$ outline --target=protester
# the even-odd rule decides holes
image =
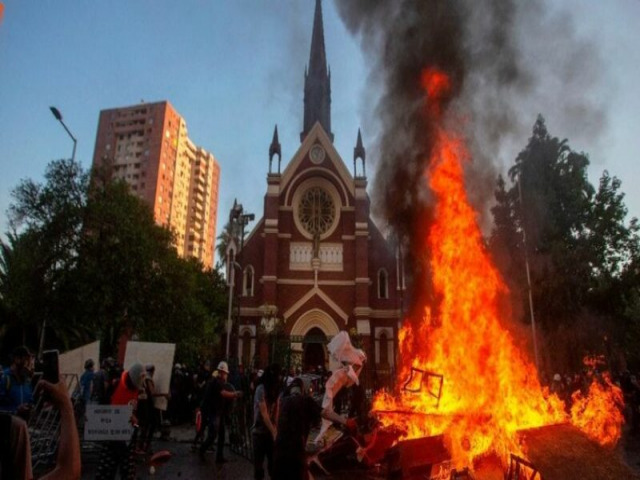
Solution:
[[[122,480],[128,478],[129,471],[131,467],[130,462],[129,447],[126,441],[110,441],[104,443],[104,448],[100,457],[96,479],[99,480],[114,480],[119,469]],[[120,380],[111,398],[111,405],[131,405],[133,408],[131,423],[135,426],[138,422],[136,414],[137,401],[139,393],[144,387],[145,371],[141,363],[134,363],[128,370],[122,373]]]
[[[109,404],[110,399],[107,396],[107,391],[109,386],[110,376],[110,371],[113,366],[113,359],[109,357],[102,360],[100,369],[94,373],[92,390],[91,401],[102,405]]]
[[[95,365],[93,359],[89,359],[85,361],[84,367],[85,371],[81,376],[79,381],[81,390],[81,398],[85,406],[90,402],[92,394],[93,385],[94,377],[95,377],[94,366]]]
[[[73,408],[66,385],[62,380],[54,384],[40,379],[36,388],[37,392],[41,391],[47,395],[50,402],[60,412],[60,432],[57,451],[56,464],[53,470],[43,476],[40,480],[76,480],[81,478],[81,465],[80,448]],[[0,414],[0,467],[0,478],[6,479],[27,480],[33,480],[31,450],[27,425],[24,420],[16,416],[5,414]]]
[[[199,452],[200,458],[204,460],[207,449],[217,440],[216,459],[216,463],[222,463],[226,462],[223,451],[225,436],[225,426],[223,409],[225,408],[224,401],[226,399],[231,400],[242,396],[241,392],[230,391],[225,389],[225,385],[229,374],[229,369],[226,362],[221,361],[216,370],[216,375],[208,382],[201,407],[201,410],[208,429],[207,437],[200,447]]]
[[[4,370],[0,387],[0,409],[22,417],[28,419],[29,414],[33,401],[33,395],[31,381],[32,374],[31,365],[32,358],[28,349],[24,346],[20,346],[15,349],[12,354],[12,361],[10,367]]]
[[[187,366],[175,363],[170,385],[170,390],[171,398],[169,404],[168,413],[171,423],[175,425],[190,421],[191,417],[191,412],[189,402],[189,395],[191,388],[191,380],[189,376]]]
[[[280,389],[280,366],[274,363],[267,368],[261,378],[255,392],[253,404],[253,414],[254,422],[252,428],[252,436],[254,452],[254,479],[259,480],[263,480],[265,475],[264,466],[264,461],[267,460],[267,468],[270,479],[274,479],[273,468],[273,449],[276,436],[275,418],[275,414],[278,396]]]
[[[160,423],[160,411],[156,408],[154,399],[161,397],[169,397],[166,393],[157,392],[153,378],[155,371],[155,367],[152,363],[145,366],[146,374],[143,385],[143,389],[138,396],[137,413],[140,429],[138,443],[138,453],[149,453],[153,436]]]
[[[277,424],[277,432],[274,453],[274,474],[272,478],[292,480],[308,480],[308,470],[305,447],[311,427],[318,424],[322,418],[344,425],[350,430],[356,430],[355,420],[342,417],[329,408],[322,409],[308,393],[308,387],[302,378],[296,377],[293,381],[284,396],[279,400]]]

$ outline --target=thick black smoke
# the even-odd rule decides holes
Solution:
[[[524,147],[538,112],[571,127],[563,135],[581,134],[593,138],[604,123],[603,109],[585,99],[598,79],[599,63],[596,51],[588,42],[577,40],[569,17],[549,13],[542,0],[519,2],[512,0],[335,0],[339,12],[348,29],[360,39],[371,72],[367,95],[380,98],[370,113],[376,134],[376,171],[373,195],[374,213],[391,227],[407,243],[407,251],[414,256],[408,263],[411,269],[427,268],[423,261],[423,235],[428,225],[431,205],[430,196],[424,176],[433,144],[433,120],[424,107],[425,95],[420,85],[421,71],[432,66],[446,72],[452,80],[451,97],[446,100],[446,117],[466,139],[472,158],[466,169],[467,190],[485,228],[491,220],[486,216],[501,163],[512,162],[517,150]],[[413,279],[429,277],[414,270]],[[414,285],[420,292],[422,285]]]

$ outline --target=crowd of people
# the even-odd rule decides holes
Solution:
[[[61,412],[60,443],[54,468],[42,478],[80,478],[79,430],[75,420],[85,418],[77,412],[90,404],[113,405],[129,405],[133,408],[130,420],[135,432],[131,441],[108,441],[103,443],[97,469],[97,480],[112,480],[119,473],[124,479],[135,464],[134,456],[150,454],[153,437],[161,423],[162,413],[156,406],[157,397],[166,397],[169,404],[164,418],[173,425],[196,423],[193,449],[206,463],[207,451],[214,449],[216,463],[224,463],[229,419],[233,408],[248,408],[247,412],[238,411],[235,418],[244,423],[238,427],[251,433],[254,479],[274,478],[307,479],[306,442],[311,429],[323,418],[342,425],[353,432],[356,428],[355,411],[349,411],[350,418],[340,415],[343,391],[334,398],[333,408],[322,408],[320,400],[325,383],[331,372],[318,367],[303,375],[298,371],[284,371],[275,363],[262,370],[247,371],[240,365],[231,370],[225,361],[220,361],[214,369],[210,361],[203,361],[195,371],[182,364],[174,364],[168,393],[157,391],[154,380],[155,365],[135,363],[125,370],[112,358],[103,359],[98,370],[92,358],[86,361],[76,389],[70,397],[66,383],[40,380],[33,385],[33,356],[26,347],[18,347],[12,353],[9,367],[0,370],[0,421],[0,478],[33,478],[27,423],[40,394],[46,392],[48,401]],[[552,393],[564,400],[569,411],[574,393],[579,391],[586,394],[592,381],[604,381],[604,377],[596,370],[563,375],[556,373],[548,381],[542,380]],[[627,370],[611,377],[623,393],[626,419],[632,435],[640,434],[640,383],[637,376]],[[245,401],[239,404],[236,400],[244,397]]]
[[[98,370],[93,359],[87,359],[75,390],[70,396],[64,381],[54,384],[40,380],[37,388],[32,384],[34,371],[33,356],[26,347],[18,347],[12,353],[10,367],[0,370],[0,410],[5,412],[0,418],[0,427],[6,430],[11,443],[11,455],[2,455],[1,472],[12,472],[12,478],[32,478],[27,422],[32,411],[36,391],[43,390],[50,394],[50,402],[61,411],[62,428],[56,466],[45,478],[78,478],[80,473],[79,432],[85,417],[84,410],[90,404],[122,406],[129,405],[133,408],[130,421],[135,427],[132,441],[103,441],[97,469],[97,480],[110,480],[119,475],[126,479],[133,464],[131,453],[140,455],[151,453],[151,443],[160,423],[161,413],[156,407],[155,398],[163,396],[168,399],[167,420],[173,424],[190,423],[200,417],[193,444],[203,461],[207,452],[215,443],[216,463],[225,463],[224,447],[227,436],[226,427],[234,400],[245,396],[249,415],[237,415],[251,433],[254,452],[254,475],[256,479],[265,478],[265,471],[272,478],[306,478],[305,442],[311,428],[323,418],[353,427],[352,422],[328,409],[322,409],[318,400],[329,373],[320,367],[303,376],[292,370],[283,373],[277,365],[247,371],[240,365],[231,372],[227,363],[221,360],[213,370],[210,361],[203,361],[196,371],[190,371],[185,365],[176,364],[172,373],[169,392],[157,392],[153,380],[155,365],[135,363],[126,370],[113,358],[103,359]]]

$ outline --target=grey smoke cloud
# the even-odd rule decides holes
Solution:
[[[492,221],[488,213],[497,174],[525,146],[538,113],[544,114],[553,134],[579,141],[599,136],[606,124],[604,101],[594,100],[592,94],[601,79],[601,63],[597,48],[591,41],[577,37],[569,14],[550,13],[544,0],[521,2],[506,0],[335,0],[338,12],[347,27],[360,41],[371,70],[367,94],[377,92],[378,98],[364,122],[377,126],[373,161],[376,173],[372,194],[374,213],[409,242],[408,249],[416,258],[409,262],[415,269],[427,268],[419,262],[423,239],[413,245],[429,218],[431,199],[424,176],[433,144],[433,121],[423,110],[424,94],[420,86],[420,73],[426,67],[438,67],[452,78],[453,91],[446,103],[447,119],[466,140],[472,160],[466,167],[467,191],[485,230]]]

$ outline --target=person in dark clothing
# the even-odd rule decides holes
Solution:
[[[275,413],[280,386],[280,367],[276,363],[268,367],[261,378],[255,392],[253,406],[253,414],[254,422],[252,428],[252,435],[254,454],[254,480],[263,480],[265,475],[264,466],[265,458],[267,461],[267,468],[270,479],[274,479],[273,468],[273,448],[276,435],[275,418]]]
[[[275,442],[274,457],[274,479],[301,480],[307,480],[309,476],[306,458],[306,444],[311,427],[318,424],[322,418],[344,425],[351,430],[355,430],[356,426],[354,419],[348,419],[337,414],[328,408],[323,409],[312,397],[307,394],[308,387],[302,378],[296,377],[288,388],[288,392],[279,400],[277,424],[277,433]]]
[[[31,353],[26,347],[22,346],[16,348],[12,354],[12,362],[10,367],[4,370],[0,387],[0,410],[7,411],[28,420],[30,414],[33,401],[33,395],[31,383],[32,370],[31,369]]]
[[[110,357],[103,360],[101,364],[100,370],[94,373],[93,380],[93,385],[91,393],[91,401],[103,405],[109,404],[110,400],[107,395],[110,383],[110,373],[114,365],[114,360]]]
[[[200,447],[199,452],[200,457],[203,461],[205,453],[210,446],[217,440],[216,463],[223,463],[226,461],[223,454],[224,441],[225,437],[225,428],[224,417],[225,399],[230,400],[241,397],[243,393],[226,390],[225,386],[229,373],[227,362],[221,361],[216,370],[217,374],[208,382],[205,392],[201,408],[203,417],[206,421],[208,430],[207,437]]]

